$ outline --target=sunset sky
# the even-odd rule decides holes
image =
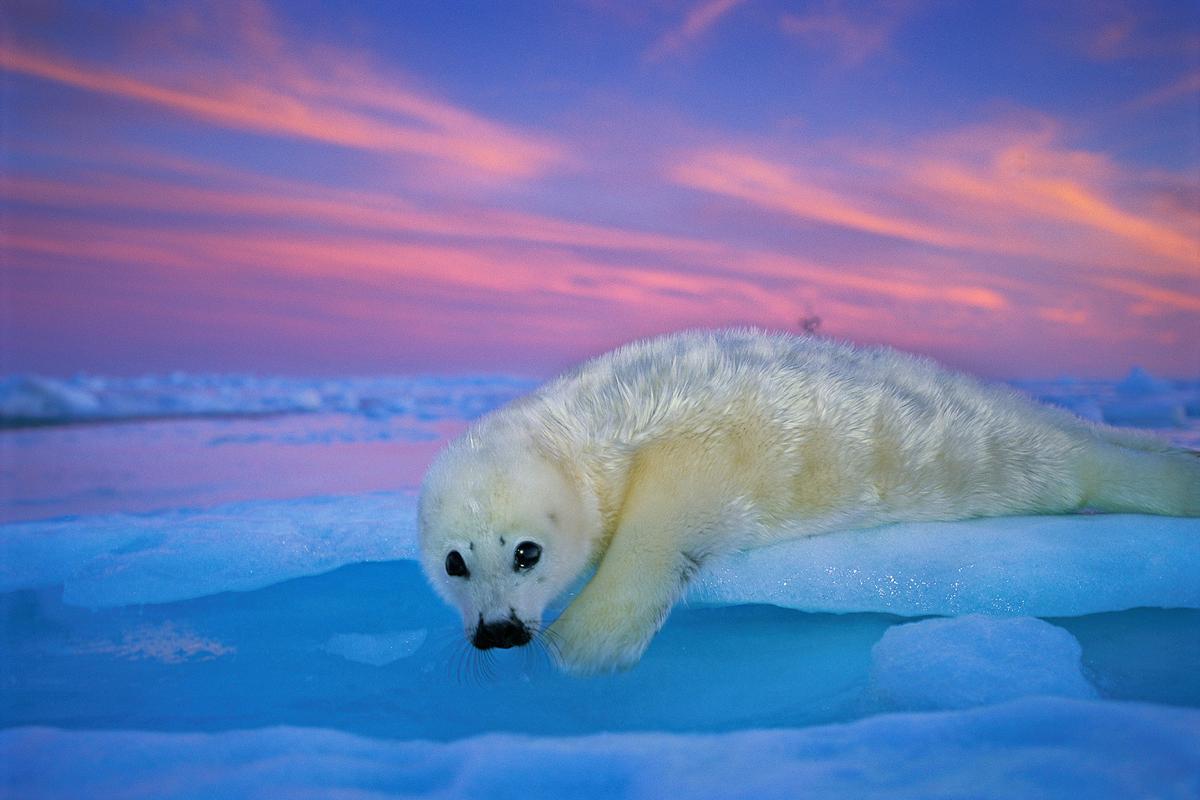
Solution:
[[[310,374],[492,371],[544,375],[631,338],[689,327],[746,324],[796,331],[803,316],[819,315],[822,332],[859,342],[896,344],[990,377],[1118,376],[1135,364],[1179,377],[1200,375],[1200,9],[1195,2],[822,2],[743,0],[492,2],[71,3],[8,1],[0,12],[0,295],[4,310],[1,372],[132,374],[173,370]]]

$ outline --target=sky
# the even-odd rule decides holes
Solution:
[[[0,334],[0,373],[250,372],[316,375],[490,371],[544,376],[630,339],[686,328],[740,325],[799,331],[804,318],[820,317],[820,334],[918,351],[987,377],[1117,377],[1137,364],[1164,375],[1200,376],[1200,5],[1189,2],[966,2],[918,0],[878,3],[728,0],[493,2],[84,3],[8,0],[0,11]]]

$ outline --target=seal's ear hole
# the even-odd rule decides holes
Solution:
[[[530,541],[523,541],[517,545],[514,551],[514,571],[524,571],[532,568],[537,563],[541,556],[542,548],[537,543]]]
[[[454,550],[447,555],[445,563],[445,568],[448,575],[452,576],[468,578],[470,573],[461,554],[458,551]]]

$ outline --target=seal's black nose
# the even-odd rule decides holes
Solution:
[[[477,648],[483,650],[495,647],[502,648],[509,648],[527,644],[532,638],[528,629],[518,620],[512,618],[496,622],[482,623],[477,627],[471,643]]]

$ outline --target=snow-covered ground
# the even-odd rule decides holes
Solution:
[[[456,616],[430,591],[414,559],[414,491],[429,457],[471,418],[525,390],[531,383],[509,378],[299,380],[178,376],[163,378],[0,381],[0,682],[0,797],[545,797],[622,796],[769,797],[1198,797],[1200,789],[1200,520],[1098,515],[894,526],[785,544],[712,563],[634,671],[590,680],[560,675],[538,649],[482,654],[467,648]],[[1166,381],[1137,371],[1121,382],[1047,381],[1020,383],[1024,390],[1089,417],[1149,427],[1185,446],[1200,446],[1200,382]]]

